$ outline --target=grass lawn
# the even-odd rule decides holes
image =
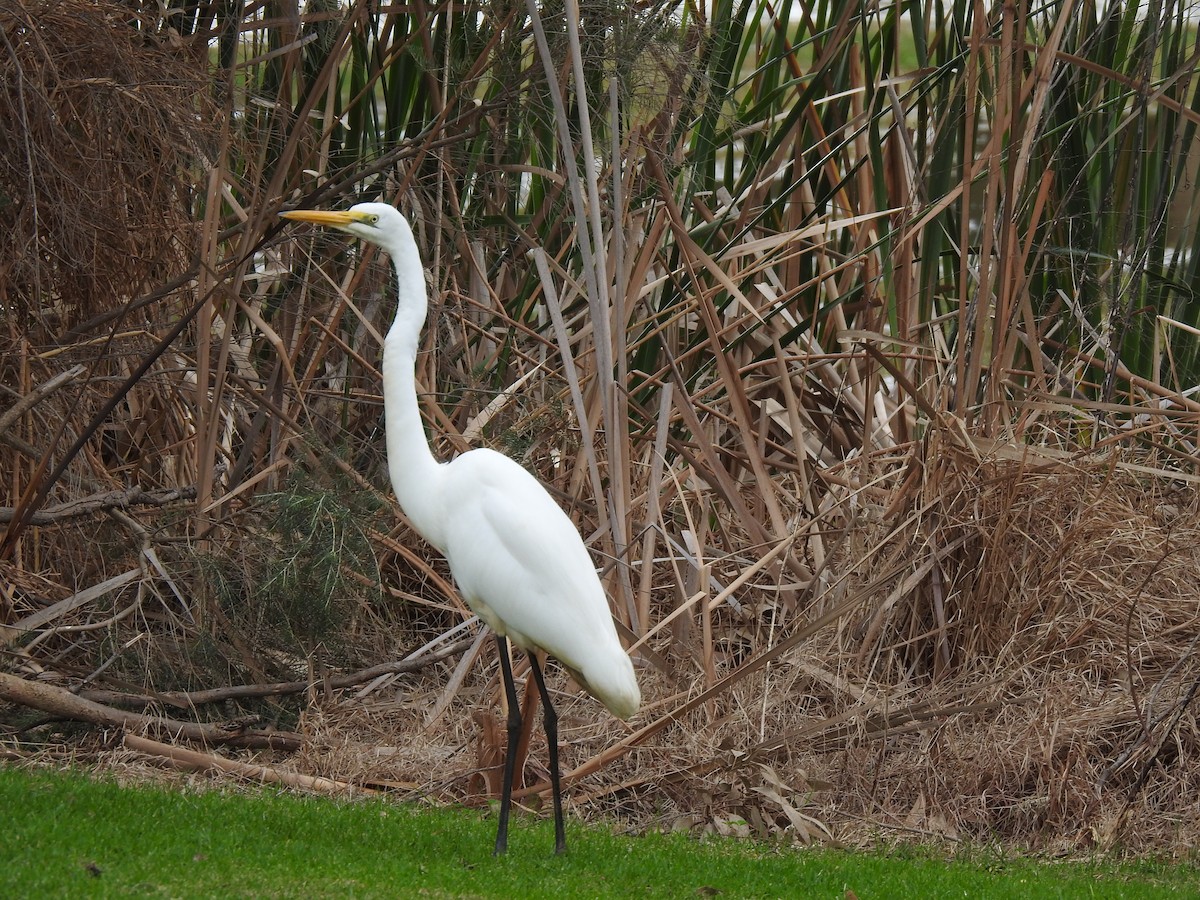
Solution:
[[[619,836],[602,827],[568,826],[569,854],[555,858],[550,821],[515,818],[507,857],[493,859],[494,817],[479,811],[428,808],[383,801],[348,802],[269,792],[182,791],[153,786],[125,787],[72,772],[31,771],[0,767],[0,898],[101,896],[266,897],[772,897],[883,898],[910,897],[1115,898],[1200,897],[1200,870],[1194,865],[1090,863],[1055,864],[1001,858],[976,851],[969,860],[950,861],[916,851],[897,854],[794,849],[725,840],[700,841],[685,835]]]

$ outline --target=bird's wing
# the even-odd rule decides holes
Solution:
[[[445,497],[455,514],[448,517],[447,556],[457,583],[465,598],[487,623],[525,647],[538,647],[551,653],[569,666],[579,666],[593,644],[610,640],[619,648],[608,605],[590,557],[576,527],[536,479],[511,459],[492,451],[474,450],[454,460],[449,466]]]

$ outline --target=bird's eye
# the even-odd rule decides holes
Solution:
[[[368,217],[368,223],[372,225],[378,224],[379,219],[379,215],[373,214]]]

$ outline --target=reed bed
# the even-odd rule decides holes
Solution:
[[[1068,852],[1119,847],[1170,853],[1197,841],[1196,651],[1200,626],[1200,376],[1195,134],[1197,38],[1185,5],[994,4],[554,5],[247,4],[239,18],[211,5],[147,7],[3,0],[5,152],[0,194],[14,214],[0,269],[0,459],[0,657],[2,741],[16,755],[72,744],[119,763],[156,758],[142,732],[179,734],[158,718],[214,726],[290,780],[480,803],[493,792],[500,741],[496,664],[440,559],[414,536],[390,496],[383,449],[378,355],[391,310],[391,267],[371,249],[275,221],[278,209],[384,198],[411,217],[424,254],[432,306],[418,371],[430,439],[444,458],[472,446],[495,446],[535,472],[571,514],[593,550],[644,688],[645,708],[627,728],[607,718],[560,674],[566,779],[576,814],[620,818],[636,828],[690,828],[800,840],[995,840]],[[99,722],[135,738],[115,747],[61,728],[62,718]],[[526,747],[524,802],[538,803],[544,754]],[[108,62],[86,72],[70,41],[103,38]]]

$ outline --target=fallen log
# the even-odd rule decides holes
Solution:
[[[137,506],[160,507],[179,500],[194,500],[198,491],[195,485],[176,488],[148,491],[136,486],[125,490],[114,490],[95,494],[65,502],[52,507],[32,512],[27,520],[30,525],[47,525],[68,519],[83,516],[99,510],[121,510]],[[0,523],[11,523],[18,515],[18,507],[0,507]]]
[[[210,746],[225,745],[293,751],[301,747],[301,736],[296,733],[252,730],[243,722],[213,724],[189,722],[117,709],[80,697],[59,686],[23,679],[6,673],[0,673],[0,698],[63,718],[85,722],[129,732],[151,732]]]
[[[208,773],[233,774],[258,783],[280,784],[309,791],[328,793],[348,793],[352,792],[375,794],[375,790],[328,778],[281,771],[267,766],[227,759],[219,756],[188,749],[125,733],[123,740],[124,746],[131,750],[155,757],[181,770]]]

